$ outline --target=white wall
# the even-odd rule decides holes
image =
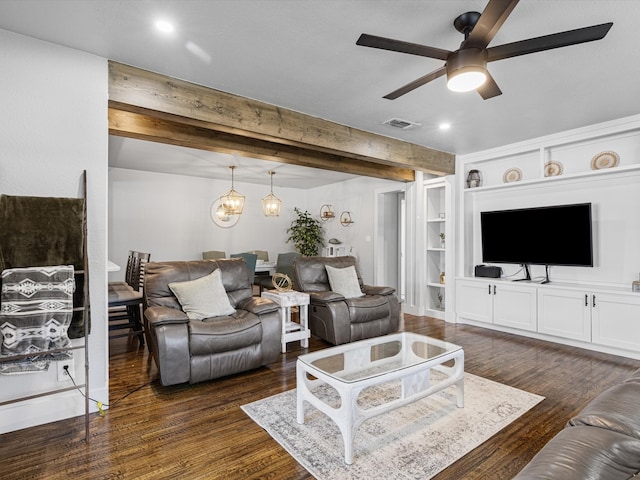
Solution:
[[[0,193],[12,195],[78,197],[82,195],[81,173],[87,169],[88,211],[88,240],[92,326],[89,345],[91,370],[90,375],[91,396],[107,403],[106,300],[105,296],[106,222],[107,108],[108,84],[106,59],[0,30],[0,63],[2,70],[0,77],[0,103],[2,110],[0,117]],[[84,399],[78,391],[0,406],[0,433],[84,414]],[[0,377],[0,402],[58,386],[54,368],[44,373]],[[84,371],[84,349],[74,351],[76,376],[81,377]]]
[[[125,266],[128,250],[151,252],[151,261],[188,260],[202,259],[202,251],[213,250],[225,251],[228,255],[255,249],[268,251],[270,258],[275,261],[278,253],[294,251],[293,245],[285,242],[287,236],[286,231],[294,217],[294,207],[306,209],[306,190],[278,187],[274,185],[274,194],[284,201],[280,217],[264,217],[260,200],[270,192],[270,185],[256,185],[236,181],[240,174],[236,172],[235,190],[246,196],[244,211],[237,223],[231,228],[218,227],[210,218],[210,209],[213,202],[230,188],[230,181],[138,171],[118,168],[109,168],[109,258],[119,265]],[[123,278],[123,271],[109,274],[114,280]]]
[[[622,177],[606,176],[602,178],[583,178],[561,185],[539,185],[532,187],[519,189],[515,192],[495,192],[479,197],[474,204],[473,215],[475,222],[479,222],[480,212],[496,210],[579,203],[592,203],[592,223],[594,266],[590,268],[558,266],[549,267],[552,280],[575,283],[606,285],[621,287],[629,287],[632,281],[637,279],[640,268],[640,250],[637,245],[637,239],[640,234],[640,218],[630,206],[640,204],[640,172],[631,172]],[[473,231],[474,265],[481,263],[482,256],[479,224],[476,224]],[[513,237],[514,241],[526,241],[527,232],[512,232],[505,226],[504,235]],[[531,266],[532,277],[545,277],[544,266]],[[502,265],[506,275],[514,274],[521,268],[516,265]],[[554,232],[549,231],[548,242],[554,243]]]
[[[402,189],[406,184],[392,181],[366,177],[362,177],[319,188],[313,189],[308,192],[308,210],[314,214],[318,214],[323,204],[331,204],[335,210],[336,218],[323,222],[325,233],[325,239],[336,238],[340,240],[348,253],[357,257],[362,277],[366,284],[374,284],[374,267],[376,259],[374,251],[376,190],[394,186]],[[342,226],[339,221],[342,211],[350,211],[354,223],[347,227]]]
[[[640,271],[640,251],[637,247],[637,240],[640,235],[640,217],[634,208],[640,201],[640,115],[629,117],[521,142],[486,151],[459,157],[457,166],[461,177],[471,167],[480,169],[488,189],[474,191],[464,190],[464,178],[458,178],[460,207],[457,221],[458,231],[465,232],[458,244],[457,276],[473,276],[473,266],[481,263],[480,212],[485,211],[578,203],[591,203],[594,267],[577,267],[555,266],[549,268],[551,281],[628,289]],[[591,169],[591,159],[597,152],[615,150],[620,156],[620,165],[615,168],[597,171]],[[522,167],[523,181],[502,189],[502,173],[511,166]],[[562,160],[565,172],[556,178],[546,179],[543,175],[543,160]],[[504,235],[512,237],[514,241],[526,241],[526,232],[512,232],[506,225]],[[519,265],[502,265],[505,276],[515,275],[522,276]],[[531,277],[545,277],[544,266],[532,266]],[[548,241],[553,242],[554,232],[550,231]]]
[[[286,243],[287,229],[295,217],[294,206],[318,216],[322,205],[328,202],[334,206],[337,215],[346,210],[351,211],[355,223],[348,227],[341,226],[338,218],[322,223],[326,240],[336,237],[359,258],[363,276],[368,282],[373,280],[373,241],[374,189],[398,182],[363,178],[308,190],[274,186],[274,193],[284,202],[280,217],[268,218],[262,214],[261,199],[269,193],[269,186],[239,182],[240,172],[236,172],[235,189],[246,196],[244,212],[236,225],[230,228],[220,228],[209,217],[211,204],[231,187],[229,181],[109,168],[109,259],[120,265],[125,265],[128,250],[150,251],[152,261],[200,259],[203,250],[222,250],[228,254],[257,249],[269,251],[270,259],[275,260],[278,253],[296,250],[291,243]],[[112,280],[123,279],[123,271],[109,274]]]

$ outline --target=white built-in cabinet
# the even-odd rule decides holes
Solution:
[[[627,293],[622,295],[603,292],[593,293],[592,300],[592,343],[636,352],[640,352],[640,295]]]
[[[588,342],[591,342],[591,313],[594,294],[588,291],[560,288],[538,289],[538,329],[540,333],[552,335],[558,337]]]
[[[486,323],[530,331],[536,331],[536,290],[529,287],[503,281],[493,281],[470,279],[459,279],[456,283],[456,298],[458,298],[457,313],[460,317],[477,322]]]
[[[574,340],[598,347],[607,347],[640,353],[640,295],[630,292],[615,292],[609,289],[582,288],[578,286],[558,286],[517,283],[504,280],[473,278],[461,278],[456,280],[457,316],[463,322],[480,326],[505,327],[510,331],[521,333],[534,332],[556,339]]]
[[[446,319],[448,306],[453,306],[449,298],[448,290],[449,280],[452,280],[453,270],[449,259],[452,255],[454,242],[452,215],[452,185],[450,180],[447,176],[424,181],[424,210],[425,214],[424,231],[425,244],[424,265],[424,314],[441,319]]]
[[[640,203],[640,115],[631,117],[515,144],[488,151],[457,157],[455,200],[457,206],[455,230],[458,238],[455,255],[455,321],[531,336],[640,359],[640,293],[632,292],[631,284],[640,274],[640,217],[637,207]],[[586,202],[592,203],[594,267],[572,267],[554,266],[550,268],[550,284],[512,281],[524,277],[519,265],[500,264],[505,274],[501,279],[474,278],[474,266],[482,263],[480,212]],[[479,187],[469,188],[466,179],[471,169],[480,171],[481,183]],[[517,241],[527,242],[526,232],[512,232],[506,224],[503,233]],[[534,280],[545,276],[544,266],[532,266]],[[549,232],[549,241],[553,242],[553,232]]]
[[[557,288],[540,288],[538,293],[539,315],[539,332],[556,336],[589,342],[599,345],[630,350],[640,351],[640,294],[618,293],[588,289],[555,287]]]

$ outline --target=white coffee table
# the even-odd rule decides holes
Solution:
[[[270,290],[262,292],[261,296],[272,300],[278,304],[280,308],[281,322],[281,337],[282,353],[286,353],[286,343],[293,341],[300,340],[302,348],[307,348],[311,333],[308,326],[308,307],[310,302],[310,298],[309,294],[295,291],[285,291]],[[291,308],[295,306],[299,306],[299,323],[291,321]]]
[[[404,332],[333,347],[299,356],[297,360],[297,423],[304,424],[304,401],[309,403],[330,417],[338,426],[342,434],[345,451],[345,463],[352,464],[352,446],[357,429],[365,420],[430,395],[455,384],[457,388],[457,406],[462,408],[464,404],[464,351],[459,346],[433,338],[408,332]],[[395,380],[401,380],[400,397],[385,404],[369,408],[358,404],[357,400],[360,393],[365,388],[386,383]],[[332,387],[340,394],[340,405],[335,408],[314,395],[314,390],[324,382]],[[444,378],[434,383],[431,379],[431,370],[442,373]]]

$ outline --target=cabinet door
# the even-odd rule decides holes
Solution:
[[[492,323],[493,311],[493,296],[491,293],[492,284],[481,282],[469,282],[459,279],[456,283],[456,310],[459,318],[464,319],[473,320],[486,323]]]
[[[531,331],[536,331],[536,314],[537,310],[536,297],[536,288],[529,286],[522,286],[509,283],[504,283],[498,282],[494,285],[493,296],[493,323],[499,325]]]
[[[591,342],[591,295],[585,291],[569,290],[555,288],[540,288],[538,292],[538,332],[565,338]]]
[[[594,293],[592,299],[593,303],[592,312],[592,321],[593,325],[592,336],[593,343],[606,346],[622,348],[636,352],[640,350],[640,297],[632,295],[621,295],[606,293]]]

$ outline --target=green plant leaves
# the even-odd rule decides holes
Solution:
[[[303,212],[295,206],[294,210],[298,217],[293,220],[290,226],[287,230],[288,237],[286,241],[287,243],[291,242],[299,253],[304,256],[318,256],[319,247],[324,245],[323,240],[323,227],[319,220],[313,218],[307,210]]]

